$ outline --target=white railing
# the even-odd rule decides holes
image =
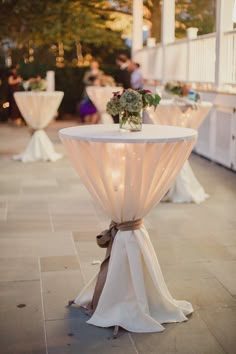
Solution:
[[[224,71],[224,83],[229,84],[236,83],[236,31],[232,31],[230,32],[226,32],[224,35],[223,46],[223,61],[225,70]]]
[[[179,40],[172,44],[168,44],[163,48],[164,52],[163,74],[164,80],[165,81],[178,80],[182,81],[182,78],[187,76],[187,41]]]
[[[136,61],[141,64],[142,73],[145,79],[150,80],[152,80],[158,78],[162,76],[162,71],[163,53],[163,49],[161,45],[158,45],[152,48],[145,48],[145,50],[141,50],[136,52],[135,55],[135,61]]]
[[[173,43],[164,45],[160,44],[152,48],[145,47],[135,53],[135,60],[141,64],[142,71],[145,79],[151,80],[149,79],[157,80],[163,83],[164,82],[175,80],[186,82],[215,83],[216,43],[216,33],[200,36],[195,39],[191,39],[177,40]],[[222,78],[222,84],[236,84],[236,30],[228,32],[225,32],[222,38],[223,58],[223,64],[224,68]]]
[[[216,36],[215,34],[205,35],[193,40],[189,40],[188,43],[189,67],[189,71],[187,81],[196,82],[204,82],[215,83],[215,62],[216,54],[215,56]]]

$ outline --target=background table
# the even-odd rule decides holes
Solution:
[[[100,114],[101,118],[101,122],[105,124],[114,123],[112,118],[106,111],[106,107],[107,103],[113,95],[113,92],[122,91],[123,91],[123,87],[105,86],[89,86],[85,89],[90,99],[93,103],[97,109]]]
[[[62,157],[62,155],[55,152],[53,145],[44,130],[43,130],[55,116],[58,108],[62,100],[64,93],[60,91],[50,92],[18,92],[14,93],[15,99],[21,113],[28,125],[33,129],[33,133],[25,151],[22,154],[14,156],[14,159],[23,161],[24,162],[32,162],[38,160],[56,161]]]
[[[111,125],[95,125],[62,129],[59,133],[62,141],[66,148],[72,163],[89,191],[95,200],[111,219],[117,223],[142,218],[161,200],[192,150],[197,134],[194,130],[185,128],[144,125],[142,132],[120,132],[117,124]],[[88,323],[98,326],[106,327],[118,325],[130,331],[137,332],[152,332],[165,330],[161,323],[174,322],[179,322],[187,320],[186,316],[193,311],[191,304],[185,301],[179,301],[172,298],[165,283],[160,267],[146,228],[143,224],[138,230],[130,231],[118,231],[113,244],[107,277],[98,305]],[[86,307],[91,302],[97,278],[97,274],[81,292],[75,301],[79,305]]]
[[[183,127],[198,129],[213,105],[209,102],[203,102],[199,103],[162,99],[155,112],[151,107],[146,114],[146,120],[150,123]],[[174,183],[173,183],[164,200],[174,202],[191,202],[200,203],[204,201],[208,196],[204,189],[197,179],[187,160],[183,166]]]

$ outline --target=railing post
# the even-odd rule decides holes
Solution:
[[[234,2],[234,0],[217,0],[216,17],[216,51],[215,74],[215,84],[216,88],[220,88],[224,82],[223,71],[224,73],[224,55],[223,40],[224,32],[227,31],[233,30],[233,22],[232,17]]]
[[[132,59],[134,59],[135,52],[143,47],[143,0],[133,0],[133,20],[132,39]]]
[[[191,73],[190,72],[190,61],[191,55],[190,57],[191,51],[191,40],[192,40],[198,37],[197,36],[198,28],[197,28],[189,27],[191,28],[187,28],[186,33],[187,31],[187,57],[186,64],[187,62],[186,69],[186,76],[185,78],[187,82],[191,81],[192,77]]]
[[[163,50],[162,65],[162,83],[165,83],[166,79],[166,72],[165,68],[166,56],[166,45],[169,43],[173,43],[175,40],[175,0],[163,0],[162,3],[162,11],[161,32],[161,41]]]

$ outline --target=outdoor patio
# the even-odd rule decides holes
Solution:
[[[234,354],[236,346],[236,245],[236,177],[235,173],[194,154],[191,155],[190,161],[194,171],[211,198],[201,204],[183,204],[161,203],[148,214],[144,221],[150,235],[169,289],[174,298],[191,302],[195,311],[188,322],[164,325],[166,330],[160,333],[140,334],[120,331],[117,339],[112,338],[113,328],[103,329],[86,324],[87,315],[78,308],[67,308],[67,302],[75,297],[98,268],[97,260],[102,260],[104,251],[98,248],[95,241],[96,234],[109,225],[109,220],[101,210],[97,208],[66,156],[57,162],[44,162],[24,163],[12,160],[11,156],[24,150],[29,138],[28,127],[18,128],[4,124],[0,126],[0,282],[1,289],[0,316],[0,354],[65,354],[70,353],[95,354],[175,354]],[[58,129],[76,124],[76,122],[52,122],[46,130],[57,151],[66,154],[58,137]]]

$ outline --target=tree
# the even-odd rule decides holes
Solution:
[[[161,0],[153,0],[148,3],[148,6],[150,10],[151,16],[150,20],[152,25],[151,26],[151,37],[153,37],[155,38],[157,43],[161,41]]]
[[[82,0],[78,1],[74,0],[42,0],[38,1],[28,0],[2,0],[0,3],[0,40],[11,37],[9,38],[17,44],[18,48],[23,48],[46,46],[57,45],[59,52],[59,56],[64,54],[64,50],[71,50],[71,48],[80,43],[92,44],[95,46],[111,46],[114,48],[124,48],[124,43],[121,38],[121,32],[112,30],[108,25],[108,21],[111,17],[109,1],[100,0],[89,0],[91,1]]]
[[[201,35],[209,33],[214,32],[215,28],[216,6],[216,0],[176,0],[176,26],[177,24],[176,33],[176,37],[181,38],[186,36],[186,29],[190,27],[196,27],[199,29],[197,34]]]
[[[110,53],[114,50],[125,50],[124,38],[132,36],[132,0],[42,0],[38,1],[32,0],[0,0],[0,42],[8,38],[16,45],[25,58],[25,60],[33,60],[33,55],[39,53],[39,48],[50,50],[51,54],[57,57],[58,64],[63,64],[64,56],[65,52],[73,51],[81,57],[81,48],[90,48],[97,51],[102,47],[103,52]],[[216,0],[176,0],[176,38],[186,37],[186,29],[189,27],[199,27],[199,35],[214,31],[214,26],[215,6]],[[144,0],[143,5],[144,23],[149,25],[152,37],[155,37],[157,42],[160,42],[161,30],[161,0]],[[48,56],[43,56],[44,60]]]
[[[175,6],[176,14],[176,27],[175,34],[177,38],[181,38],[186,37],[186,29],[189,27],[195,27],[199,28],[198,34],[205,34],[213,32],[215,27],[216,0],[176,0],[176,8]],[[150,28],[150,35],[155,38],[157,43],[161,41],[161,12],[162,0],[143,0],[143,9],[144,19]],[[132,0],[118,0],[113,2],[115,4],[114,9],[124,14],[124,13],[132,15]],[[131,30],[132,18],[130,18],[129,37]]]

